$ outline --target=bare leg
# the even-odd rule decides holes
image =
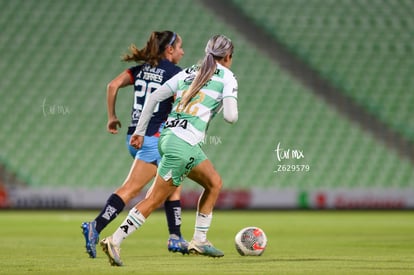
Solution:
[[[89,233],[96,230],[95,235],[99,234],[109,223],[111,223],[131,200],[138,195],[143,188],[156,174],[156,166],[153,164],[147,163],[141,160],[135,159],[130,169],[130,171],[123,184],[112,194],[107,199],[106,203],[92,223],[86,222],[82,224],[82,227],[86,242],[87,252],[93,257],[95,257],[95,240],[89,240],[94,235]]]
[[[83,235],[86,243],[85,246],[87,252],[91,258],[96,258],[96,245],[99,238],[99,234],[107,225],[113,221],[124,208],[127,203],[139,193],[142,189],[156,174],[156,166],[153,164],[147,163],[141,160],[135,159],[131,167],[128,175],[121,187],[108,197],[106,203],[97,216],[92,222],[84,222],[81,226]]]
[[[173,192],[177,190],[176,186],[172,184],[172,179],[165,181],[161,176],[157,175],[153,185],[147,194],[145,199],[138,203],[135,207],[142,215],[146,218],[166,200]]]
[[[192,169],[188,176],[190,179],[194,180],[205,188],[199,199],[198,204],[198,212],[206,214],[210,214],[213,210],[214,206],[219,195],[222,187],[222,180],[220,176],[212,164],[210,160],[207,159],[202,162]]]
[[[180,199],[182,187],[181,185],[174,190],[176,191],[173,191],[173,192],[168,198],[169,201],[181,200]]]
[[[156,174],[156,169],[157,169],[156,165],[142,161],[142,160],[135,159],[128,175],[121,187],[116,190],[115,192],[124,202],[126,204],[128,203],[139,194],[142,189]]]
[[[220,257],[224,256],[224,253],[213,246],[207,239],[207,233],[210,227],[212,220],[214,207],[222,187],[222,182],[221,178],[209,160],[205,160],[195,167],[193,169],[189,175],[190,178],[197,181],[200,185],[204,187],[204,191],[200,196],[198,203],[194,234],[193,238],[188,247],[189,253],[193,253],[213,257]]]

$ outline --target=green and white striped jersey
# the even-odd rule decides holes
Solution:
[[[195,145],[203,140],[210,121],[221,109],[223,105],[223,98],[230,97],[237,99],[238,87],[237,81],[232,72],[227,68],[217,63],[217,68],[213,76],[191,100],[185,107],[180,104],[183,95],[187,90],[195,77],[197,67],[193,66],[182,71],[165,83],[171,90],[174,94],[175,99],[172,110],[166,122],[165,126],[166,130],[172,131],[175,135],[192,145]]]

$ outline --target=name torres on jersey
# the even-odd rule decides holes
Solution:
[[[144,65],[141,71],[140,70],[136,78],[142,79],[148,81],[152,81],[156,82],[161,83],[163,82],[163,78],[165,73],[165,70],[160,68],[152,67],[148,65]]]

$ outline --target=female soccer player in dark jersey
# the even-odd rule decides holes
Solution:
[[[123,61],[139,63],[124,71],[111,81],[107,86],[107,105],[108,117],[107,130],[113,134],[117,134],[121,123],[117,118],[115,109],[117,94],[120,88],[133,85],[134,89],[134,100],[131,115],[131,122],[128,129],[127,138],[127,144],[130,154],[135,159],[127,177],[123,183],[109,198],[99,214],[93,221],[85,222],[81,225],[86,244],[86,250],[91,258],[96,258],[96,246],[99,240],[99,234],[123,209],[142,189],[156,174],[157,166],[161,158],[158,149],[158,142],[160,131],[172,108],[173,96],[159,103],[155,109],[146,132],[145,144],[138,150],[129,145],[130,138],[139,120],[141,112],[149,94],[154,91],[181,70],[177,65],[183,56],[182,39],[177,33],[169,31],[153,32],[144,48],[140,49],[133,45],[129,48],[130,52],[123,56]],[[168,250],[174,252],[188,253],[187,248],[188,244],[181,235],[181,213],[180,196],[181,188],[179,188],[166,200],[164,205],[170,236],[168,242]]]

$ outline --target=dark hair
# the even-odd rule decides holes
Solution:
[[[134,43],[129,48],[130,53],[123,54],[122,60],[127,62],[132,61],[139,63],[147,63],[153,66],[157,66],[159,62],[163,57],[165,49],[169,46],[174,46],[177,41],[177,33],[170,31],[164,31],[160,32],[156,31],[151,33],[150,37],[147,42],[145,47],[139,50]]]

